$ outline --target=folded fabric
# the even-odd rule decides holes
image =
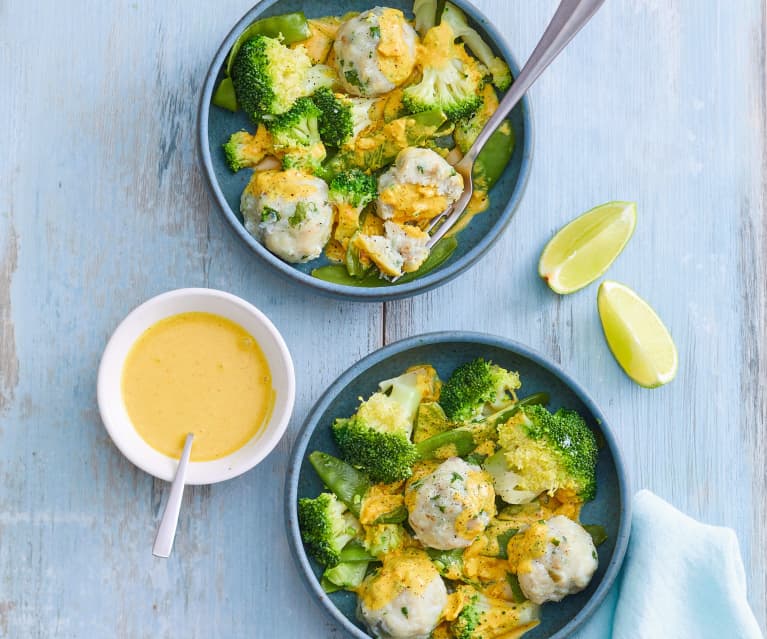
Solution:
[[[731,529],[703,524],[683,514],[649,491],[643,490],[634,497],[631,534],[627,554],[619,577],[603,603],[591,619],[573,635],[573,639],[760,639],[764,638],[747,601],[745,574],[736,536]]]

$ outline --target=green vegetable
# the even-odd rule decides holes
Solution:
[[[460,457],[464,457],[475,449],[478,444],[475,440],[473,433],[469,430],[460,428],[456,428],[433,436],[416,444],[416,448],[420,459],[434,459],[439,450],[454,446],[456,455]]]
[[[411,468],[417,457],[416,449],[410,440],[415,415],[422,396],[422,390],[418,384],[417,373],[406,373],[385,383],[389,386],[374,393],[366,400],[361,403],[356,413],[350,418],[337,419],[332,427],[332,432],[345,460],[350,464],[366,472],[372,481],[389,483],[405,479],[411,475]]]
[[[606,530],[603,526],[599,525],[583,525],[583,527],[590,535],[595,546],[598,546],[605,542],[608,538]]]
[[[321,564],[331,567],[337,565],[340,561],[340,555],[344,547],[360,530],[359,522],[347,508],[333,493],[323,493],[313,499],[305,498],[299,499],[298,510],[299,525],[303,541],[308,550]]]
[[[519,375],[479,358],[457,367],[442,388],[440,403],[449,419],[464,421],[479,417],[490,408],[498,409],[515,401],[512,392],[520,387]]]
[[[413,440],[416,444],[432,436],[451,429],[456,425],[449,421],[440,405],[436,402],[422,402],[417,412],[413,436]]]
[[[274,150],[284,154],[283,164],[284,168],[299,168],[306,169],[312,172],[318,169],[325,156],[325,150],[320,138],[318,126],[318,119],[320,112],[311,99],[307,97],[302,97],[297,99],[289,110],[266,120],[266,126],[272,136]]]
[[[230,77],[224,77],[219,84],[214,93],[212,99],[212,103],[216,106],[235,112],[239,109],[233,84]]]
[[[447,2],[442,13],[442,20],[449,24],[456,38],[461,38],[474,55],[486,66],[492,75],[493,83],[499,90],[504,91],[510,86],[512,78],[508,65],[502,58],[495,56],[492,50],[475,29],[469,26],[466,15],[452,3]]]
[[[437,569],[443,576],[450,574],[455,568],[462,571],[463,555],[463,548],[448,550],[442,550],[426,548],[427,553]]]
[[[508,559],[508,555],[507,550],[509,540],[518,532],[518,529],[513,528],[509,528],[497,536],[497,540],[499,549],[497,557],[501,559]]]
[[[374,557],[378,558],[400,547],[407,538],[404,528],[397,524],[377,525],[374,529],[369,529],[365,539],[366,548]]]
[[[366,141],[365,150],[359,150],[359,142],[351,148],[345,147],[326,162],[325,169],[330,176],[350,168],[358,168],[368,172],[374,172],[393,162],[400,151],[407,147],[420,146],[440,134],[440,130],[447,120],[445,113],[439,109],[435,109],[401,117],[388,123],[379,123],[358,138]],[[397,131],[404,127],[404,135],[391,135],[390,131]]]
[[[228,141],[223,145],[223,149],[227,164],[232,171],[236,172],[243,168],[253,167],[265,157],[267,150],[264,146],[255,141],[256,137],[245,131],[237,131],[231,135]]]
[[[482,87],[483,81],[482,72],[474,59],[467,56],[462,47],[451,43],[447,45],[451,50],[445,51],[445,43],[431,30],[424,35],[421,46],[426,50],[425,61],[422,65],[422,75],[417,83],[411,84],[404,89],[402,102],[407,111],[411,113],[439,109],[443,111],[451,121],[457,121],[471,116],[482,103]],[[438,53],[441,60],[447,58],[447,63],[431,66],[427,61],[433,56],[427,55],[432,51]]]
[[[377,197],[377,181],[375,177],[367,174],[358,169],[352,169],[340,173],[331,179],[329,186],[329,196],[332,203],[346,203],[360,210]]]
[[[309,460],[318,475],[323,482],[350,511],[355,517],[359,517],[364,499],[371,485],[370,481],[367,475],[344,461],[321,451],[314,451],[309,456]],[[373,523],[379,524],[400,523],[407,519],[407,510],[402,506],[382,515]]]
[[[552,494],[560,489],[574,491],[583,502],[593,499],[596,492],[596,476],[597,446],[595,437],[581,416],[576,411],[560,409],[554,415],[540,405],[526,405],[508,421],[498,426],[499,442],[505,469],[485,468],[493,474],[498,492],[498,484],[502,483],[517,490],[538,494],[545,492]]]
[[[272,38],[281,38],[283,43],[287,45],[307,39],[311,36],[311,30],[303,12],[296,12],[258,20],[247,27],[238,38],[232,47],[226,61],[226,74],[231,75],[233,62],[240,48],[245,42],[258,35],[266,36]]]
[[[323,574],[322,579],[341,589],[352,590],[360,586],[365,576],[368,566],[367,562],[341,562],[336,565],[325,570]]]
[[[366,474],[358,470],[341,460],[321,451],[314,451],[309,456],[309,460],[322,481],[355,516],[359,517],[363,499],[371,484]]]
[[[356,540],[351,540],[340,553],[340,560],[342,563],[361,562],[367,562],[375,560],[375,557],[369,553],[361,543]]]
[[[366,98],[358,98],[334,94],[330,88],[322,87],[311,96],[320,111],[319,127],[321,138],[325,144],[337,148],[349,143],[356,137],[358,133],[370,125],[371,121],[368,114],[373,101]]]
[[[463,608],[458,616],[450,625],[451,630],[455,639],[486,639],[490,637],[518,636],[519,627],[534,621],[537,616],[537,607],[531,606],[521,606],[520,604],[498,599],[492,599],[469,586],[458,587],[466,590],[469,603]]]
[[[518,579],[517,575],[511,573],[507,573],[507,581],[509,584],[513,597],[514,602],[519,604],[524,603],[527,599],[522,590]]]
[[[417,271],[403,275],[395,284],[379,277],[377,271],[370,270],[369,274],[359,279],[351,276],[344,265],[329,265],[312,270],[312,276],[340,285],[363,287],[382,287],[409,282],[425,274],[438,267],[449,258],[457,247],[457,241],[455,237],[448,237],[441,240],[433,247],[428,257]]]
[[[231,77],[239,105],[254,121],[264,120],[288,111],[298,98],[309,96],[319,88],[318,83],[332,84],[332,78],[315,74],[309,57],[303,49],[290,49],[276,39],[258,35],[242,43],[231,67]]]
[[[485,189],[490,189],[502,175],[513,154],[515,146],[515,137],[511,124],[507,121],[508,127],[502,125],[494,131],[476,158],[472,175],[474,180]]]

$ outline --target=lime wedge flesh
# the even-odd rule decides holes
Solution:
[[[631,289],[617,282],[606,280],[599,287],[597,303],[599,315],[607,342],[616,360],[630,378],[643,387],[654,388],[667,383],[674,379],[678,366],[678,356],[676,347],[668,330],[653,309]]]
[[[542,252],[539,263],[539,274],[552,290],[560,294],[572,293],[586,286],[601,276],[621,252],[632,235],[636,224],[636,204],[632,202],[613,201],[594,208],[580,216],[559,230],[548,243]]]

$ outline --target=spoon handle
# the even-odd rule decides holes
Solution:
[[[186,470],[190,456],[194,435],[190,432],[186,438],[184,447],[175,476],[172,483],[170,492],[152,550],[154,556],[165,558],[169,557],[174,540],[183,494]]]
[[[535,81],[576,34],[590,19],[602,5],[605,0],[562,0],[543,35],[526,63],[500,103],[497,109],[488,121],[463,159],[460,163],[471,166],[484,145],[495,130],[507,116]]]

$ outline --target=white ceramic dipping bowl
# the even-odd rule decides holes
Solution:
[[[222,316],[242,326],[258,343],[269,365],[276,398],[269,422],[244,446],[228,456],[212,461],[188,463],[186,484],[209,484],[232,478],[252,468],[268,455],[284,434],[293,409],[295,394],[295,375],[291,357],[283,338],[268,318],[254,306],[239,297],[219,290],[200,288],[187,288],[170,291],[150,299],[133,310],[120,324],[111,337],[102,356],[98,374],[97,392],[99,409],[104,424],[115,445],[132,463],[153,476],[168,481],[174,477],[178,462],[154,449],[137,433],[128,415],[122,396],[121,383],[124,362],[135,341],[152,325],[166,317],[187,312],[204,312]]]

